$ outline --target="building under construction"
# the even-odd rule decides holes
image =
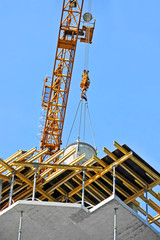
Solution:
[[[37,151],[36,146],[27,151],[18,150],[16,153],[4,160],[0,159],[0,198],[1,202],[0,223],[0,240],[6,240],[21,239],[26,240],[30,239],[35,240],[53,239],[68,240],[73,239],[77,240],[83,238],[84,240],[95,239],[95,240],[112,239],[156,240],[160,239],[160,205],[159,207],[160,195],[153,188],[160,185],[160,173],[158,172],[129,147],[125,144],[114,143],[115,151],[110,151],[105,144],[103,150],[105,155],[102,159],[97,156],[97,149],[89,144],[85,142],[85,123],[83,131],[83,141],[80,141],[81,117],[79,124],[79,133],[76,142],[68,145],[65,149],[61,148],[62,140],[62,134],[70,86],[77,43],[78,39],[79,41],[86,44],[86,64],[82,75],[81,88],[81,96],[73,123],[72,128],[79,110],[82,117],[82,107],[84,104],[84,121],[87,112],[90,122],[92,135],[94,141],[94,136],[89,111],[87,99],[87,91],[90,85],[89,72],[87,64],[88,52],[88,48],[91,43],[94,34],[95,22],[90,10],[82,15],[83,6],[84,0],[63,0],[63,4],[52,78],[46,77],[44,81],[42,100],[42,105],[45,115],[45,121],[42,132],[41,143],[41,150]],[[156,213],[152,216],[149,212]]]

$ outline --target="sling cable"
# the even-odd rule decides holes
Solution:
[[[80,108],[79,128],[78,133],[77,143],[78,141],[79,143],[81,135],[82,117],[83,119],[83,134],[82,138],[84,143],[85,141],[85,137],[86,117],[86,111],[87,111],[93,140],[95,150],[97,151],[93,129],[90,116],[89,110],[87,97],[86,93],[90,85],[89,72],[88,68],[89,56],[89,43],[92,43],[91,37],[93,34],[93,30],[95,26],[95,24],[95,18],[93,23],[90,22],[93,19],[91,13],[91,1],[89,1],[89,12],[88,12],[83,15],[84,23],[83,21],[84,24],[82,29],[87,29],[86,32],[86,41],[85,54],[84,69],[82,77],[82,80],[80,85],[81,89],[81,96],[76,112],[67,141],[66,146],[67,148],[69,141],[78,113]],[[83,102],[84,104],[84,111],[83,108]],[[94,25],[94,26],[91,27],[92,24]],[[87,22],[87,27],[86,25]]]

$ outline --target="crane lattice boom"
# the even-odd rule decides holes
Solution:
[[[42,98],[42,105],[45,111],[46,117],[41,139],[41,148],[43,149],[49,147],[51,155],[59,149],[60,149],[62,132],[64,123],[66,109],[69,91],[72,73],[75,55],[78,37],[81,36],[81,41],[85,43],[88,38],[88,31],[84,27],[80,29],[81,16],[84,0],[63,0],[62,14],[61,17],[57,46],[55,59],[52,78],[50,82],[48,77],[45,78],[43,91]],[[92,41],[93,31],[90,31],[90,44]]]

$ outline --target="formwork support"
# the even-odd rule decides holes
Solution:
[[[113,195],[115,198],[115,194],[116,184],[116,178],[115,171],[116,165],[114,165],[113,168]]]
[[[147,186],[146,193],[146,221],[148,224],[148,188]]]
[[[21,211],[20,214],[19,228],[18,235],[18,240],[21,240],[22,230],[22,223],[23,215],[23,211]]]
[[[114,240],[117,240],[117,209],[119,208],[114,208]]]
[[[85,170],[83,170],[83,176],[82,189],[82,206],[84,206],[84,201],[85,187]]]
[[[15,172],[12,172],[11,186],[10,188],[9,201],[9,207],[12,203],[12,199],[13,191],[14,180]]]
[[[33,188],[32,201],[36,200],[35,199],[36,185],[37,176],[37,172],[38,166],[35,166],[35,169],[34,180]]]
[[[4,180],[0,179],[0,201],[1,203],[2,195],[2,187],[3,181]]]

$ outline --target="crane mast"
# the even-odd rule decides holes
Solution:
[[[57,45],[55,59],[54,63],[53,74],[51,80],[47,77],[45,78],[42,96],[42,106],[45,111],[45,122],[44,127],[42,131],[41,144],[41,149],[48,147],[51,155],[60,149],[62,133],[64,122],[69,91],[74,61],[78,37],[81,36],[81,42],[85,42],[88,37],[88,32],[86,28],[80,29],[81,16],[84,0],[63,0],[62,14],[61,15],[60,26]],[[91,29],[91,37],[92,38],[93,33],[93,29]],[[89,42],[91,43],[91,38]]]

